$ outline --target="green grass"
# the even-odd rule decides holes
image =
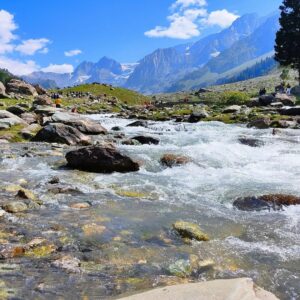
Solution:
[[[16,125],[7,129],[1,130],[0,131],[0,139],[6,139],[10,142],[16,143],[20,142],[24,142],[25,140],[22,136],[20,132],[26,126],[20,125]]]
[[[107,97],[116,97],[121,103],[130,105],[132,106],[137,105],[141,105],[150,100],[150,98],[134,91],[129,90],[124,88],[115,87],[111,88],[111,87],[99,84],[86,84],[70,88],[66,88],[61,90],[60,91],[64,94],[71,92],[81,92],[85,93],[89,92],[95,96],[105,95],[106,93]],[[75,103],[76,101],[81,102],[80,100],[85,101],[82,99],[76,99]],[[68,103],[71,104],[70,101],[75,100],[75,99],[69,99]]]

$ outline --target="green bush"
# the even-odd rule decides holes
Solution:
[[[241,105],[245,104],[250,100],[250,96],[246,93],[245,92],[233,91],[230,91],[222,93],[221,100],[222,104],[227,105]]]

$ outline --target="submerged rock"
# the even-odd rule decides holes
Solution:
[[[256,196],[252,196],[243,198],[239,198],[234,201],[233,206],[239,209],[240,210],[247,211],[278,210],[282,210],[284,206],[299,205],[300,205],[300,197],[290,195],[276,194],[272,194],[270,195]]]
[[[135,162],[129,157],[120,153],[113,145],[109,144],[102,144],[104,145],[91,146],[68,152],[66,155],[66,159],[68,163],[68,167],[84,171],[100,173],[106,173],[119,172],[123,173],[130,172],[134,172],[139,170],[139,164]]]
[[[64,269],[65,270],[68,272],[73,273],[78,273],[81,271],[80,268],[80,261],[78,258],[70,256],[71,255],[66,255],[61,258],[56,260],[52,263],[55,267]]]
[[[160,160],[161,164],[165,166],[170,167],[182,165],[184,165],[190,162],[190,159],[187,157],[178,155],[170,154],[165,154]]]
[[[155,138],[148,136],[136,136],[132,138],[132,140],[136,140],[137,141],[141,144],[152,144],[157,145],[159,144],[159,140]]]
[[[181,259],[172,264],[168,267],[168,270],[170,274],[175,276],[184,278],[189,276],[191,275],[193,270],[191,264],[189,260],[187,260]]]
[[[208,241],[209,239],[208,235],[203,232],[199,226],[199,225],[189,222],[181,221],[177,221],[172,225],[174,230],[183,238],[186,238],[191,240],[204,241]]]
[[[145,121],[138,120],[140,121],[136,121],[127,125],[127,127],[147,127],[148,125],[149,124]]]
[[[52,143],[60,143],[70,145],[87,145],[91,143],[91,141],[89,137],[85,135],[75,128],[74,128],[70,126],[59,123],[54,123],[56,124],[50,124],[41,129],[32,140],[35,141],[45,142]]]
[[[244,136],[240,137],[238,138],[240,139],[238,139],[241,144],[246,145],[252,147],[259,147],[264,146],[265,143],[262,141],[258,139],[250,137]]]
[[[10,202],[5,204],[1,207],[7,212],[12,213],[16,213],[23,212],[28,210],[28,205],[27,207],[26,203],[19,201],[12,201]]]

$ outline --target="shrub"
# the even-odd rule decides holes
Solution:
[[[242,105],[247,103],[250,99],[249,95],[248,94],[244,92],[234,91],[227,91],[229,92],[224,92],[221,97],[221,100],[222,104],[227,105]]]

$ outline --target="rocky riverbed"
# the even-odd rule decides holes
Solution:
[[[277,195],[292,195],[291,201],[296,205],[299,198],[300,134],[297,130],[288,129],[279,131],[274,135],[271,129],[258,130],[241,125],[227,125],[217,122],[196,123],[156,122],[149,121],[127,126],[136,120],[119,119],[111,115],[90,115],[91,124],[87,121],[66,120],[64,115],[49,115],[49,124],[61,123],[72,128],[72,139],[61,139],[61,135],[70,137],[70,129],[53,127],[46,132],[53,137],[52,144],[41,142],[0,144],[1,153],[0,186],[1,190],[0,265],[1,298],[26,299],[57,299],[61,298],[112,299],[124,294],[161,286],[205,280],[250,277],[260,286],[274,293],[281,299],[297,299],[300,293],[299,285],[300,273],[300,205],[285,206],[287,199]],[[104,174],[80,171],[66,166],[66,153],[77,149],[79,144],[104,143],[113,142],[122,157],[128,157],[135,161],[133,172]],[[276,210],[271,206],[251,206],[251,210],[241,210],[232,204],[238,199],[264,195],[276,195]],[[108,150],[110,159],[115,150]],[[274,198],[264,198],[274,203]],[[97,129],[97,135],[90,133]]]

